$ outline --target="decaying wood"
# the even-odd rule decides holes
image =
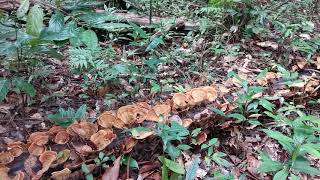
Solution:
[[[126,20],[130,22],[132,22],[142,26],[150,25],[149,16],[135,14],[133,13],[126,13],[120,12],[122,13],[114,13],[114,15]],[[183,23],[184,27],[184,30],[193,30],[197,28],[199,26],[195,23],[190,21],[188,21],[183,18],[177,18],[176,21],[176,25],[177,25],[181,26]],[[157,24],[164,22],[168,22],[169,19],[168,18],[164,18],[153,16],[152,19],[152,23]]]

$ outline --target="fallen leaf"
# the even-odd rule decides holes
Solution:
[[[102,180],[118,180],[119,175],[120,167],[121,156],[119,156],[114,162],[113,166],[108,168],[107,168],[102,177]]]
[[[317,64],[317,69],[320,69],[320,56],[318,58],[317,56],[316,66]]]
[[[206,141],[207,139],[207,134],[203,131],[201,131],[196,137],[196,142],[193,143],[196,145],[200,145]]]
[[[276,42],[266,41],[264,42],[260,42],[256,43],[258,46],[266,48],[266,47],[270,47],[274,50],[277,50],[278,48],[278,44]]]

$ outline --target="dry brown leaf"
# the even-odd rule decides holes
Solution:
[[[196,145],[200,145],[206,141],[207,139],[207,134],[203,131],[201,131],[196,137],[196,142],[193,143]]]
[[[71,171],[67,168],[62,169],[64,170],[53,172],[51,178],[55,179],[56,180],[66,180],[68,179],[70,174],[71,174]]]
[[[107,111],[103,113],[98,117],[97,123],[101,126],[108,129],[108,128],[112,128],[112,126],[117,127],[115,128],[120,128],[120,129],[124,127],[125,125],[123,121],[115,116],[112,112],[108,111]]]
[[[28,176],[30,177],[34,174],[33,170],[33,166],[34,168],[37,164],[37,160],[36,156],[30,155],[24,162],[24,168]]]
[[[101,130],[91,136],[90,140],[94,143],[97,148],[98,151],[100,151],[107,147],[116,137],[116,133],[115,135],[112,130],[108,129],[104,130]]]
[[[317,64],[317,69],[320,69],[320,56],[318,58],[317,56],[316,66]]]
[[[66,131],[67,130],[62,130],[64,131],[59,131],[56,135],[54,139],[54,142],[58,144],[65,144],[69,142],[70,138],[69,132],[68,134]]]
[[[124,145],[125,147],[123,151],[124,153],[128,153],[132,151],[133,147],[134,148],[138,141],[134,139],[131,137],[130,137],[126,139]]]
[[[320,81],[318,80],[312,80],[308,81],[308,82],[305,87],[305,92],[311,92],[311,93],[315,91],[315,89],[320,83]]]
[[[44,146],[40,146],[35,143],[32,143],[29,147],[28,149],[29,153],[35,156],[40,156],[44,151],[45,153],[46,147]]]
[[[98,131],[98,129],[97,125],[92,123],[86,122],[81,122],[79,123],[74,123],[72,124],[68,127],[69,131],[67,130],[68,134],[70,132],[72,133],[70,134],[71,136],[73,132],[74,133],[85,139],[90,139],[91,136]]]
[[[120,168],[120,164],[121,156],[119,156],[114,162],[113,166],[108,168],[107,168],[102,177],[102,180],[118,180]]]
[[[4,152],[0,153],[0,165],[4,165],[8,164],[14,160],[14,156],[9,152]]]

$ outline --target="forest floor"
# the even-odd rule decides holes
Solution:
[[[301,10],[311,5],[292,1],[281,3],[270,1],[250,5],[243,3],[231,5],[209,5],[195,1],[167,1],[153,4],[153,24],[149,25],[148,2],[125,1],[127,10],[113,9],[113,16],[124,16],[128,22],[120,24],[124,27],[114,30],[83,26],[82,45],[74,49],[72,41],[61,45],[56,40],[54,46],[64,55],[61,59],[53,58],[48,55],[37,55],[41,65],[30,68],[18,67],[19,71],[12,71],[11,64],[2,63],[1,77],[28,76],[33,88],[17,88],[9,91],[0,107],[0,179],[101,179],[106,180],[129,179],[189,179],[288,179],[320,179],[320,136],[320,16],[318,11],[306,12]],[[108,11],[100,5],[86,17],[99,21],[93,14]],[[90,47],[92,61],[79,62]],[[127,12],[142,15],[135,18],[128,18]],[[51,7],[42,6],[47,12],[48,20]],[[292,17],[294,12],[299,12],[299,18]],[[82,48],[83,54],[76,51]]]

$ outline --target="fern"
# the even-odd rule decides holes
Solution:
[[[86,110],[87,108],[87,106],[86,105],[82,105],[79,109],[75,110],[73,108],[69,108],[66,110],[62,108],[59,109],[58,113],[49,115],[48,118],[56,124],[58,125],[66,128],[67,127],[77,120],[79,120],[87,116],[88,115]]]
[[[93,64],[93,59],[94,59],[92,51],[87,49],[79,48],[71,48],[69,51],[69,63],[72,68],[79,69],[88,69],[89,66]]]

